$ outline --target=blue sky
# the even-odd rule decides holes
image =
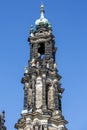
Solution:
[[[65,91],[63,95],[62,103],[63,115],[70,123],[66,126],[70,130],[87,130],[87,124],[86,126],[87,120],[87,0],[50,0],[52,1],[47,0],[43,0],[45,7],[45,17],[51,22],[53,29],[53,33],[55,36],[56,45],[58,49],[56,56],[56,60],[59,72],[62,77],[61,83],[63,88],[65,88]],[[6,112],[6,125],[9,130],[14,130],[14,125],[20,117],[20,114],[23,108],[23,86],[20,82],[24,72],[24,67],[27,66],[29,57],[29,46],[27,40],[29,35],[29,31],[30,25],[35,23],[35,21],[40,15],[39,11],[41,0],[0,0],[0,114],[4,108]]]

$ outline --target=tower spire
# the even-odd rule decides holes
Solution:
[[[41,4],[40,9],[40,18],[35,21],[36,28],[38,28],[40,26],[48,26],[49,24],[48,18],[47,20],[44,16],[45,10],[44,11],[44,6],[45,5]]]
[[[44,11],[44,6],[45,5],[41,4],[40,9],[40,14],[41,14],[40,18],[43,19],[44,17],[45,9]]]

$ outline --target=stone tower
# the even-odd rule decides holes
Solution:
[[[5,122],[5,118],[4,120],[5,116],[5,113],[4,110],[0,116],[0,130],[6,130],[6,128],[4,124]]]
[[[64,126],[68,123],[64,118],[62,114],[62,109],[61,102],[62,94],[64,90],[65,89],[61,88],[61,84],[60,81],[61,77],[58,73],[57,67],[56,65],[55,56],[56,50],[54,37],[52,33],[52,29],[51,25],[47,19],[44,16],[45,10],[44,12],[44,7],[45,6],[41,5],[40,10],[40,17],[35,23],[36,27],[35,31],[32,25],[30,29],[30,35],[28,39],[28,41],[30,45],[30,60],[28,61],[28,65],[25,69],[24,76],[22,79],[22,83],[24,84],[24,106],[23,110],[21,114],[21,117],[15,125],[15,128],[18,130],[66,130],[68,129]]]

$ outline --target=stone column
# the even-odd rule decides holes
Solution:
[[[28,89],[29,83],[25,82],[24,89],[24,110],[27,110],[28,108]]]
[[[31,89],[29,84],[28,93],[28,109],[30,110],[32,106],[32,89]]]
[[[40,125],[40,130],[42,130],[42,125]]]
[[[50,57],[53,58],[53,43],[54,42],[50,41]]]
[[[41,109],[46,110],[47,109],[46,102],[46,74],[44,74],[42,75],[43,81],[43,95],[42,93],[43,97],[43,108]]]
[[[38,44],[36,42],[34,45],[34,55],[36,59],[38,56]]]
[[[53,86],[51,86],[49,87],[48,96],[48,108],[54,110],[55,106],[55,102],[54,97],[55,91]]]
[[[46,59],[49,59],[50,55],[50,43],[49,42],[45,42],[45,51]]]
[[[46,124],[43,125],[43,130],[47,130],[48,129]]]
[[[39,130],[39,126],[35,126],[35,130]]]
[[[36,76],[34,75],[32,75],[32,108],[35,109],[35,82]]]
[[[42,100],[43,102],[42,97],[42,90],[43,86],[42,81],[42,76],[41,78],[40,76],[36,78],[35,90],[36,90],[35,96],[36,102],[35,101],[36,105],[35,103],[36,109],[41,109],[42,105]]]
[[[54,96],[55,100],[54,98],[55,104],[55,109],[58,110],[59,108],[59,99],[58,86],[58,81],[59,80],[55,79],[54,78],[53,83],[55,90],[55,98]]]
[[[32,44],[30,44],[30,61],[32,58],[32,53],[33,55],[32,50]]]
[[[58,91],[57,84],[53,85],[55,86],[55,109],[58,110],[58,103],[59,105],[58,100]]]

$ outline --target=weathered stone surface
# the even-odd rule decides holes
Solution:
[[[32,90],[33,89],[29,88],[28,93],[29,97],[28,95],[28,99],[29,107],[31,107],[32,103]]]
[[[54,98],[55,90],[52,85],[50,88],[49,86],[48,95],[48,108],[50,109],[54,109],[55,107]]]
[[[37,109],[41,108],[42,104],[42,78],[40,77],[39,76],[36,80],[36,86],[35,84],[36,88],[36,107]]]
[[[22,83],[27,87],[24,87],[24,109],[22,114],[21,112],[21,117],[18,121],[15,126],[18,130],[67,130],[65,126],[68,123],[64,118],[62,114],[61,101],[63,90],[61,87],[60,81],[61,77],[58,73],[55,58],[56,49],[55,44],[54,37],[52,33],[52,29],[50,24],[48,22],[44,24],[43,23],[43,22],[39,22],[41,23],[36,27],[36,30],[32,30],[31,28],[30,34],[30,38],[29,36],[28,40],[30,43],[30,60],[28,63],[28,67],[26,73],[24,73],[24,78],[23,76]],[[43,21],[44,16],[43,12],[44,13],[43,5],[41,6],[42,16],[42,21]]]

